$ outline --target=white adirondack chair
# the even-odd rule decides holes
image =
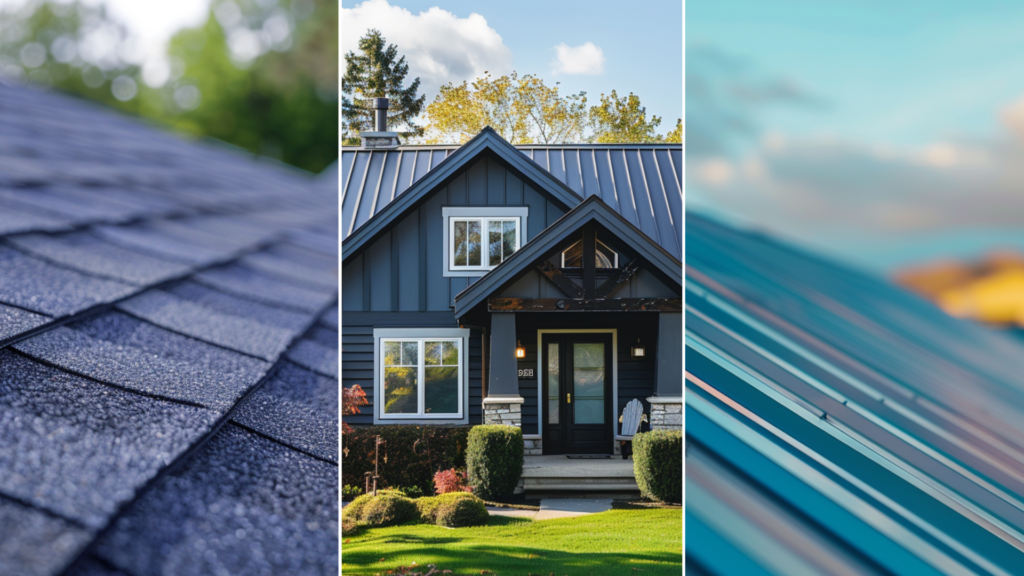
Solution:
[[[643,405],[639,400],[634,398],[625,407],[619,421],[621,424],[621,433],[615,435],[615,440],[620,441],[621,451],[623,459],[627,459],[629,455],[626,450],[627,443],[631,443],[633,438],[639,430],[641,422],[646,420],[646,416],[643,412]]]

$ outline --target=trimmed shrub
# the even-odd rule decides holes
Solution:
[[[462,498],[442,503],[436,510],[435,523],[440,526],[455,528],[486,525],[489,518],[489,514],[482,500],[475,498]]]
[[[521,428],[507,425],[481,425],[472,427],[468,436],[466,452],[466,462],[470,483],[475,494],[484,499],[495,499],[511,494],[516,487],[522,474],[524,453],[524,444]]]
[[[441,506],[465,499],[474,500],[480,499],[468,492],[452,492],[436,496],[420,498],[416,500],[416,505],[422,522],[430,524],[435,524],[438,510]]]
[[[433,477],[436,472],[453,468],[466,468],[465,453],[470,426],[409,425],[381,425],[379,426],[355,428],[342,436],[343,448],[342,483],[362,487],[365,483],[364,473],[374,471],[375,438],[378,434],[385,443],[381,448],[381,456],[378,460],[380,480],[378,486],[403,487],[407,490],[415,485],[424,494],[433,493]]]
[[[360,531],[360,526],[354,519],[350,518],[343,518],[341,523],[342,535],[345,536],[352,536],[356,534]]]
[[[408,487],[400,487],[395,490],[403,494],[407,497],[411,499],[416,499],[422,497],[425,493],[417,486],[412,486]]]
[[[673,503],[680,503],[682,499],[682,469],[683,439],[681,430],[656,430],[637,434],[633,440],[633,449],[634,471],[637,483],[644,497],[662,502]]]
[[[363,508],[369,503],[373,496],[369,494],[364,494],[355,498],[348,505],[343,508],[341,516],[343,521],[350,518],[353,521],[359,521]]]
[[[435,494],[444,494],[454,492],[469,492],[473,489],[468,483],[468,476],[466,472],[460,472],[454,469],[437,472],[434,477]]]
[[[418,514],[416,504],[410,499],[402,495],[389,493],[373,497],[361,510],[359,520],[362,524],[373,527],[383,527],[401,524],[417,518]]]

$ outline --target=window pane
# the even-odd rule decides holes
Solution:
[[[459,352],[456,343],[452,341],[443,342],[443,365],[459,365]]]
[[[502,251],[503,255],[503,259],[507,258],[516,251],[516,235],[517,221],[512,220],[502,222],[503,230],[503,238],[502,242],[503,246]]]
[[[615,268],[615,253],[602,243],[599,240],[596,244],[596,252],[595,256],[596,264],[596,268]]]
[[[595,424],[604,423],[605,391],[605,345],[601,343],[574,343],[573,348],[573,388],[574,418],[575,424]]]
[[[402,342],[402,365],[408,366],[412,365],[414,366],[418,364],[418,342]]]
[[[559,382],[559,343],[549,343],[547,355],[548,381],[548,423],[553,424],[559,424],[559,399],[560,395]]]
[[[401,343],[393,341],[385,341],[385,365],[390,366],[402,364],[400,356],[401,352]]]
[[[425,368],[425,378],[426,382],[425,393],[425,414],[454,414],[459,412],[458,397],[458,366],[433,366]]]
[[[582,241],[578,241],[563,252],[563,267],[570,268],[580,268],[582,261]]]
[[[467,262],[467,221],[454,221],[455,234],[454,243],[454,265],[459,266],[465,266]]]
[[[479,266],[481,263],[481,222],[478,220],[472,220],[468,222],[468,265],[473,266]]]
[[[488,225],[489,235],[489,266],[495,266],[501,263],[502,259],[502,221],[489,221]]]
[[[424,345],[425,364],[429,366],[432,365],[441,365],[441,351],[442,343],[434,341],[435,342],[427,341]]]
[[[386,367],[384,371],[384,399],[385,403],[384,410],[385,414],[416,414],[418,410],[418,370],[414,367],[400,367],[396,368]]]

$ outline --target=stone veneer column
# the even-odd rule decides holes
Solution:
[[[522,398],[505,398],[486,398],[483,400],[484,416],[484,424],[501,424],[521,427],[521,406],[524,401]]]
[[[682,428],[682,407],[683,399],[681,396],[677,397],[663,396],[655,396],[647,399],[651,406],[651,418],[650,422],[651,430],[661,430],[666,429],[670,430]]]

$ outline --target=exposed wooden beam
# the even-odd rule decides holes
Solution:
[[[572,298],[582,298],[584,294],[581,287],[563,274],[560,269],[552,264],[547,260],[537,266],[538,271],[548,278],[562,291]]]
[[[596,233],[592,224],[588,224],[583,227],[582,254],[583,288],[584,298],[588,299],[592,299],[596,297]]]
[[[635,259],[628,264],[614,275],[601,284],[596,290],[595,297],[599,299],[605,298],[621,284],[626,282],[636,273],[640,266],[639,260]]]
[[[538,298],[534,299],[522,298],[490,298],[488,302],[488,310],[494,312],[555,312],[578,311],[667,312],[682,312],[682,298],[643,298],[597,299],[593,300],[579,299]]]

